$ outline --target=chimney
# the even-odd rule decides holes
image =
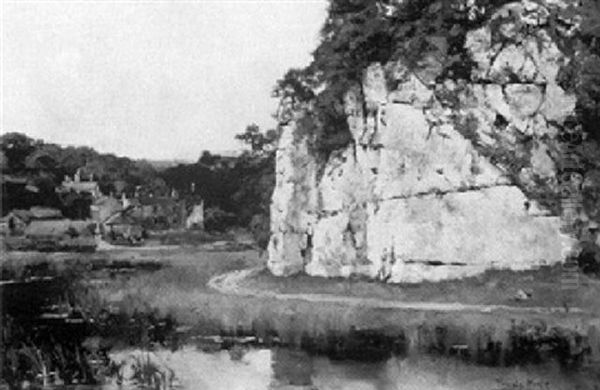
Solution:
[[[130,203],[126,196],[126,195],[124,191],[122,194],[122,200],[121,198],[122,206],[123,208],[127,208],[130,204]]]

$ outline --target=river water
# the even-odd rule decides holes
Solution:
[[[488,367],[469,364],[455,359],[428,356],[410,357],[392,357],[380,362],[336,361],[323,356],[312,356],[301,350],[280,347],[272,348],[255,347],[211,352],[205,352],[192,345],[188,345],[175,351],[163,350],[144,352],[137,350],[124,350],[113,354],[112,359],[128,365],[127,360],[152,362],[156,366],[162,366],[159,370],[170,371],[171,377],[168,385],[165,381],[163,386],[172,388],[213,390],[277,390],[290,389],[351,390],[390,390],[394,389],[437,390],[454,390],[563,389],[567,390],[599,388],[581,372],[566,372],[551,364],[522,367]],[[139,388],[135,381],[125,379],[101,387],[98,389]]]

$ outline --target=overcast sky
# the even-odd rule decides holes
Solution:
[[[319,29],[325,18],[326,0],[258,1],[138,1],[37,2],[3,2],[2,33],[2,132],[20,132],[55,143],[92,146],[98,150],[136,158],[196,160],[203,150],[219,151],[241,148],[233,137],[253,121],[265,129],[276,125],[271,117],[277,102],[269,96],[274,83],[288,68],[306,66],[310,60],[310,52],[317,46]]]

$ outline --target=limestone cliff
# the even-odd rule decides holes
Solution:
[[[430,49],[416,66],[408,67],[403,59],[383,64],[375,63],[364,70],[363,83],[347,90],[344,107],[353,142],[344,149],[331,154],[323,167],[311,150],[306,136],[296,128],[301,111],[283,129],[277,153],[276,184],[271,207],[271,236],[268,267],[276,275],[286,275],[304,270],[311,275],[347,277],[356,274],[391,282],[413,282],[460,277],[475,274],[489,268],[525,269],[561,261],[568,241],[559,231],[560,223],[555,197],[544,195],[556,193],[557,129],[575,109],[576,98],[561,88],[557,81],[558,70],[570,60],[543,27],[550,11],[565,4],[548,0],[544,2],[523,1],[505,4],[483,25],[467,32],[464,47],[473,64],[469,79],[459,79],[441,74],[443,66],[444,37],[430,36]],[[577,23],[566,19],[565,34]]]

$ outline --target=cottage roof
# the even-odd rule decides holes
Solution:
[[[34,206],[30,208],[29,212],[30,212],[33,219],[61,219],[63,216],[61,211],[55,208],[43,207]]]
[[[74,182],[76,181],[68,182],[62,182],[62,187],[60,190],[64,191],[68,191],[72,190],[76,192],[88,192],[93,194],[99,192],[99,188],[98,183],[94,181],[84,182]]]
[[[146,196],[144,197],[140,197],[139,200],[140,204],[145,206],[146,205],[159,205],[163,207],[168,207],[177,204],[178,200],[174,198],[168,197],[154,197]]]
[[[128,203],[129,203],[129,207],[132,207],[141,206],[141,202],[136,198],[130,198],[132,199],[127,199]]]
[[[7,217],[14,217],[18,218],[24,222],[28,223],[33,220],[57,219],[61,219],[63,217],[61,211],[53,208],[43,207],[34,206],[28,210],[19,209],[15,209],[11,211],[7,214]]]
[[[112,207],[120,206],[121,202],[117,199],[111,196],[103,196],[95,200],[93,204],[94,206],[105,207],[109,206]]]
[[[8,183],[25,185],[28,183],[28,179],[25,177],[19,177],[11,175],[3,174],[2,173],[1,178],[1,179],[3,183]]]
[[[80,234],[91,232],[89,228],[92,224],[88,221],[74,221],[67,219],[63,219],[59,220],[35,220],[30,223],[25,230],[25,235],[30,237],[41,236],[62,236],[66,234],[71,230],[73,230]]]
[[[6,174],[2,174],[0,177],[0,182],[4,185],[12,185],[20,187],[27,191],[37,193],[39,192],[39,188],[35,185],[34,185],[32,181],[26,177],[20,177]]]
[[[29,210],[19,209],[13,209],[15,210],[10,211],[7,216],[17,217],[25,222],[29,222],[31,220],[32,216],[31,212]]]
[[[135,218],[128,214],[131,208],[126,209],[126,210],[115,213],[109,217],[104,221],[104,224],[109,225],[135,225],[139,223]]]

